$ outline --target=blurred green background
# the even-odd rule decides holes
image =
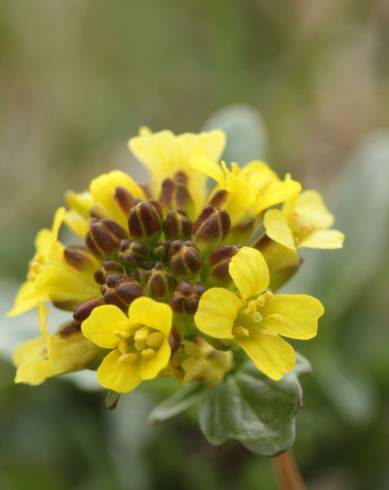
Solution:
[[[342,252],[305,253],[305,265],[286,289],[315,294],[328,306],[318,337],[308,345],[298,346],[313,364],[313,375],[303,379],[305,406],[298,416],[295,454],[310,490],[389,489],[389,287],[389,129],[389,62],[387,52],[389,37],[389,3],[385,0],[296,0],[292,2],[257,0],[160,0],[138,1],[66,0],[2,0],[0,7],[0,237],[1,311],[6,311],[33,251],[33,239],[38,228],[49,224],[54,207],[61,205],[65,189],[82,190],[96,174],[118,167],[146,178],[127,150],[126,141],[142,125],[181,132],[222,125],[231,139],[225,158],[264,158],[280,172],[289,171],[307,187],[313,186],[322,191],[348,241]],[[276,489],[270,462],[253,457],[236,445],[211,449],[196,427],[194,414],[188,413],[153,428],[146,424],[147,413],[166,388],[152,388],[123,397],[116,412],[105,411],[101,393],[85,385],[55,379],[38,388],[13,385],[14,370],[7,354],[18,335],[32,335],[36,328],[33,315],[14,321],[2,317],[0,335],[0,489],[5,490],[88,490],[221,489]]]

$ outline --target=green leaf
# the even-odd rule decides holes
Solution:
[[[235,161],[240,164],[244,164],[252,160],[265,158],[268,144],[266,131],[259,112],[255,109],[249,106],[243,105],[233,105],[221,109],[211,116],[204,126],[204,130],[221,129],[226,133],[227,138],[227,142],[223,157],[228,162]]]
[[[231,440],[236,440],[249,450],[260,456],[273,456],[290,448],[294,441],[295,433],[295,417],[302,404],[302,389],[299,383],[297,376],[309,371],[309,363],[299,355],[295,370],[287,374],[278,382],[273,381],[263,375],[251,363],[226,378],[224,382],[210,391],[201,405],[199,417],[200,427],[208,441],[213,445],[219,445]]]
[[[150,413],[148,419],[150,423],[160,422],[170,418],[182,412],[191,407],[200,401],[204,394],[205,389],[204,385],[190,383],[184,385],[178,389],[169,397],[164,400],[156,406],[153,409]]]

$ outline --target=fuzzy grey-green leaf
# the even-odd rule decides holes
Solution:
[[[287,374],[279,381],[275,382],[261,374],[252,364],[248,364],[244,367],[226,378],[224,382],[209,392],[201,405],[199,417],[200,426],[207,440],[214,445],[219,445],[231,440],[237,440],[250,451],[262,456],[272,456],[287,450],[293,444],[295,433],[295,417],[302,404],[302,391],[297,375],[308,370],[310,365],[299,355],[299,361],[295,371]]]

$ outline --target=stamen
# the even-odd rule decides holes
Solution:
[[[237,336],[238,337],[248,337],[250,336],[250,332],[249,329],[241,326],[235,326],[232,331],[233,335]]]
[[[154,332],[150,334],[149,334],[146,340],[146,345],[149,347],[155,348],[159,348],[162,344],[164,339],[164,336],[162,332]]]
[[[119,338],[121,340],[128,340],[128,339],[130,336],[130,332],[123,330],[118,330],[114,331],[115,336]]]
[[[154,357],[156,353],[152,348],[147,348],[143,350],[142,349],[141,355],[143,359],[150,359]]]
[[[128,352],[128,344],[126,340],[119,340],[118,345],[118,349],[121,354],[127,354]]]

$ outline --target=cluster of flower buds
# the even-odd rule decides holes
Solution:
[[[225,139],[221,131],[176,136],[167,130],[154,134],[145,129],[141,135],[130,140],[130,148],[151,174],[150,186],[142,187],[124,172],[114,171],[94,179],[86,193],[68,193],[68,209],[61,208],[56,212],[52,228],[39,231],[36,254],[31,262],[28,277],[18,293],[11,316],[36,307],[39,313],[41,335],[32,343],[21,344],[15,355],[18,382],[37,384],[49,377],[83,368],[97,368],[97,379],[103,387],[121,393],[130,391],[142,382],[160,375],[171,376],[182,382],[194,381],[210,384],[219,383],[234,364],[234,347],[241,347],[260,370],[272,379],[279,379],[295,365],[294,349],[282,338],[308,339],[315,335],[323,307],[317,299],[304,295],[277,295],[273,292],[297,271],[301,263],[298,252],[299,247],[338,248],[342,245],[343,234],[330,228],[333,221],[319,194],[313,191],[301,191],[301,185],[287,176],[282,180],[263,162],[251,162],[242,168],[219,162]],[[72,318],[52,336],[46,326],[46,302],[71,312]],[[82,245],[63,245],[57,238],[63,223],[83,240]]]

